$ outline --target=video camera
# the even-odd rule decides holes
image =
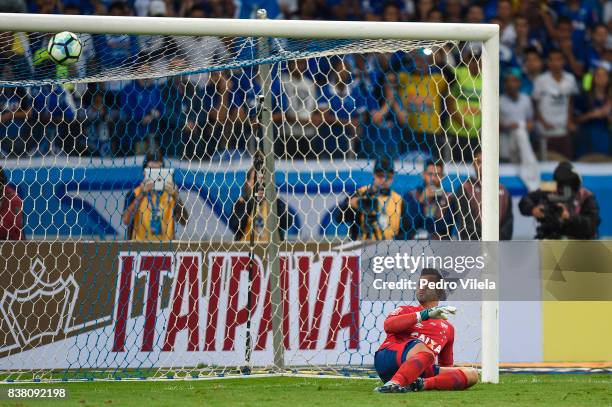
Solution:
[[[541,203],[543,206],[544,217],[539,220],[540,223],[537,229],[536,239],[558,239],[562,237],[561,228],[561,216],[563,209],[560,204],[564,205],[571,214],[573,210],[574,193],[571,187],[566,185],[561,188],[561,193],[553,192],[545,195]]]

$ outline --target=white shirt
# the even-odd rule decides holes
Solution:
[[[573,75],[567,72],[563,72],[561,80],[558,82],[554,79],[551,73],[547,71],[536,78],[534,82],[533,95],[534,100],[543,119],[555,127],[547,131],[540,123],[536,123],[536,128],[541,135],[552,137],[559,137],[567,134],[568,112],[571,96],[578,93],[578,89],[576,81]]]
[[[196,69],[220,64],[231,57],[225,45],[221,39],[217,37],[207,36],[198,37],[184,36],[175,36],[174,39],[180,52],[186,57],[190,68]],[[205,86],[208,74],[194,74],[189,76],[189,81],[193,84],[200,87]]]
[[[519,93],[516,101],[504,93],[500,98],[500,121],[503,126],[508,126],[515,123],[517,124],[523,122],[525,123],[532,120],[534,115],[531,99],[525,93]]]
[[[286,109],[286,113],[292,114],[301,120],[308,120],[318,107],[317,102],[317,89],[313,81],[309,78],[303,75],[299,78],[288,75],[282,75],[282,90],[286,98],[287,104]],[[296,136],[312,136],[315,132],[315,128],[311,125],[304,125],[297,123],[292,126],[286,126],[286,131],[290,132],[289,134]]]
[[[516,31],[514,25],[511,23],[504,28],[500,34],[500,42],[510,47],[512,47],[515,45],[517,37]]]

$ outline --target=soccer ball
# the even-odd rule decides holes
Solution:
[[[76,34],[66,31],[64,31],[53,35],[50,39],[47,50],[50,57],[56,64],[65,65],[72,64],[78,60],[82,51],[82,45]]]

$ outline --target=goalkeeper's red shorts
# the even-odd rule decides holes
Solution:
[[[423,343],[417,339],[412,339],[406,342],[391,344],[383,349],[379,349],[375,354],[374,364],[378,375],[384,383],[390,380],[397,371],[400,365],[405,362],[408,352],[418,343]],[[421,377],[429,377],[436,376],[439,372],[439,365],[433,364],[424,371]]]

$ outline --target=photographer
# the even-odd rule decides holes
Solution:
[[[581,178],[570,162],[561,162],[555,170],[553,176],[556,186],[556,192],[543,191],[539,189],[524,196],[521,200],[519,206],[522,215],[535,217],[539,224],[537,230],[536,239],[595,239],[600,221],[599,208],[594,195],[588,190],[582,187]]]
[[[371,185],[361,187],[351,196],[346,198],[333,212],[333,220],[338,223],[346,223],[350,225],[350,237],[354,240],[389,240],[394,239],[403,240],[407,239],[408,233],[411,229],[411,220],[407,212],[407,205],[399,194],[391,190],[394,174],[393,162],[384,158],[376,161],[374,171],[374,179]]]
[[[481,229],[481,213],[482,191],[481,178],[482,180],[482,152],[480,148],[477,148],[474,153],[473,167],[476,176],[468,178],[462,185],[458,197],[459,206],[460,210],[456,217],[456,222],[459,226],[459,235],[461,240],[478,240],[482,238]],[[500,182],[498,191],[499,197],[499,240],[511,240],[513,233],[513,217],[511,196],[508,190]]]
[[[154,180],[147,178],[146,169],[162,169],[164,165],[162,154],[158,152],[149,152],[145,158],[143,167],[145,179],[132,191],[126,196],[122,221],[128,228],[128,239],[140,241],[166,241],[175,239],[175,220],[182,225],[186,224],[189,216],[179,196],[178,190],[171,179],[166,180],[162,188],[156,189]]]
[[[451,239],[454,225],[453,213],[457,212],[457,202],[452,195],[445,192],[442,188],[441,181],[444,175],[444,163],[440,160],[436,161],[430,160],[425,163],[422,175],[424,184],[408,192],[404,197],[408,207],[408,212],[412,219],[412,230],[409,230],[408,238],[420,240],[424,239],[441,240],[447,240]]]
[[[257,155],[254,159],[254,164],[247,173],[245,183],[243,186],[241,195],[234,205],[232,214],[229,220],[229,227],[233,232],[236,241],[248,241],[253,237],[254,241],[261,242],[265,242],[269,240],[270,233],[266,230],[265,225],[270,207],[269,203],[265,199],[265,184],[262,179],[261,168],[263,165],[263,156]],[[277,198],[276,201],[279,220],[279,239],[283,240],[288,230],[293,226],[295,221],[294,216],[289,210],[287,205],[281,198]]]

